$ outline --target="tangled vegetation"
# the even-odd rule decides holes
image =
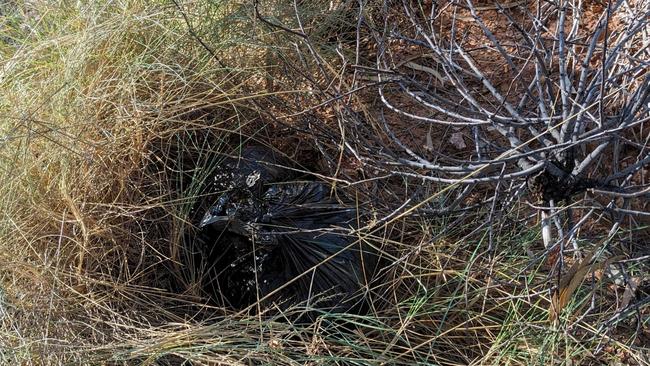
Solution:
[[[386,1],[84,1],[58,3],[38,0],[0,4],[0,362],[11,364],[324,364],[650,364],[649,190],[650,154],[650,4],[645,0],[482,3],[420,0]],[[320,312],[311,322],[291,322],[291,314],[306,311],[298,306],[267,313],[221,307],[208,302],[190,239],[197,232],[201,206],[213,204],[205,188],[215,175],[224,156],[236,156],[248,145],[264,146],[290,160],[292,170],[312,176],[355,199],[364,219],[349,234],[381,253],[388,263],[367,291],[371,307],[366,314]]]

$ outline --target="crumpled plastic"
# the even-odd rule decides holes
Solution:
[[[263,306],[274,304],[281,309],[300,304],[328,311],[356,311],[363,301],[359,295],[369,276],[366,272],[369,263],[374,263],[374,254],[353,235],[359,219],[357,210],[343,194],[335,195],[330,186],[324,182],[303,180],[297,182],[295,173],[281,165],[271,152],[259,147],[243,149],[240,161],[228,160],[223,164],[221,186],[225,188],[214,204],[207,210],[200,223],[207,270],[204,288],[210,297],[218,304],[240,309],[260,301]]]

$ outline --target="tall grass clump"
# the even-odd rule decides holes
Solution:
[[[179,237],[194,199],[189,181],[201,173],[181,168],[205,166],[209,171],[210,155],[220,151],[229,134],[234,134],[251,122],[251,112],[231,101],[243,97],[236,81],[248,78],[237,68],[225,69],[197,42],[188,36],[186,24],[174,4],[131,1],[118,3],[86,2],[56,4],[45,2],[3,5],[0,78],[1,194],[2,209],[0,274],[2,293],[1,359],[11,363],[90,363],[152,356],[161,346],[138,350],[139,340],[164,336],[157,327],[184,328],[184,312],[177,310],[197,300],[190,273],[183,268]],[[217,32],[210,39],[215,50],[232,45],[238,22],[224,22],[225,15],[232,10],[232,4],[192,4],[193,11],[209,14]]]

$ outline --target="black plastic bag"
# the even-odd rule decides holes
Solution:
[[[242,309],[260,300],[263,307],[273,303],[281,309],[300,304],[307,305],[326,311],[359,311],[363,303],[361,293],[364,286],[371,278],[370,270],[375,263],[375,255],[369,248],[361,244],[353,234],[359,219],[357,210],[343,195],[334,196],[329,184],[312,181],[288,181],[296,178],[290,169],[281,168],[276,158],[259,148],[245,149],[239,162],[226,161],[223,169],[226,181],[220,183],[226,189],[201,220],[201,238],[207,269],[203,288],[217,304]]]

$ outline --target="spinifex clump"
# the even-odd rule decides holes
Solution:
[[[263,308],[273,304],[282,309],[301,304],[327,311],[360,311],[363,306],[361,290],[372,277],[370,272],[376,262],[374,253],[350,234],[357,226],[359,212],[339,193],[334,196],[329,185],[323,182],[296,180],[296,174],[286,168],[287,162],[275,158],[272,151],[259,147],[248,147],[242,153],[240,159],[227,159],[222,165],[215,182],[222,193],[205,214],[199,225],[201,229],[198,239],[206,271],[203,283],[204,290],[216,304],[241,310],[259,301]]]

